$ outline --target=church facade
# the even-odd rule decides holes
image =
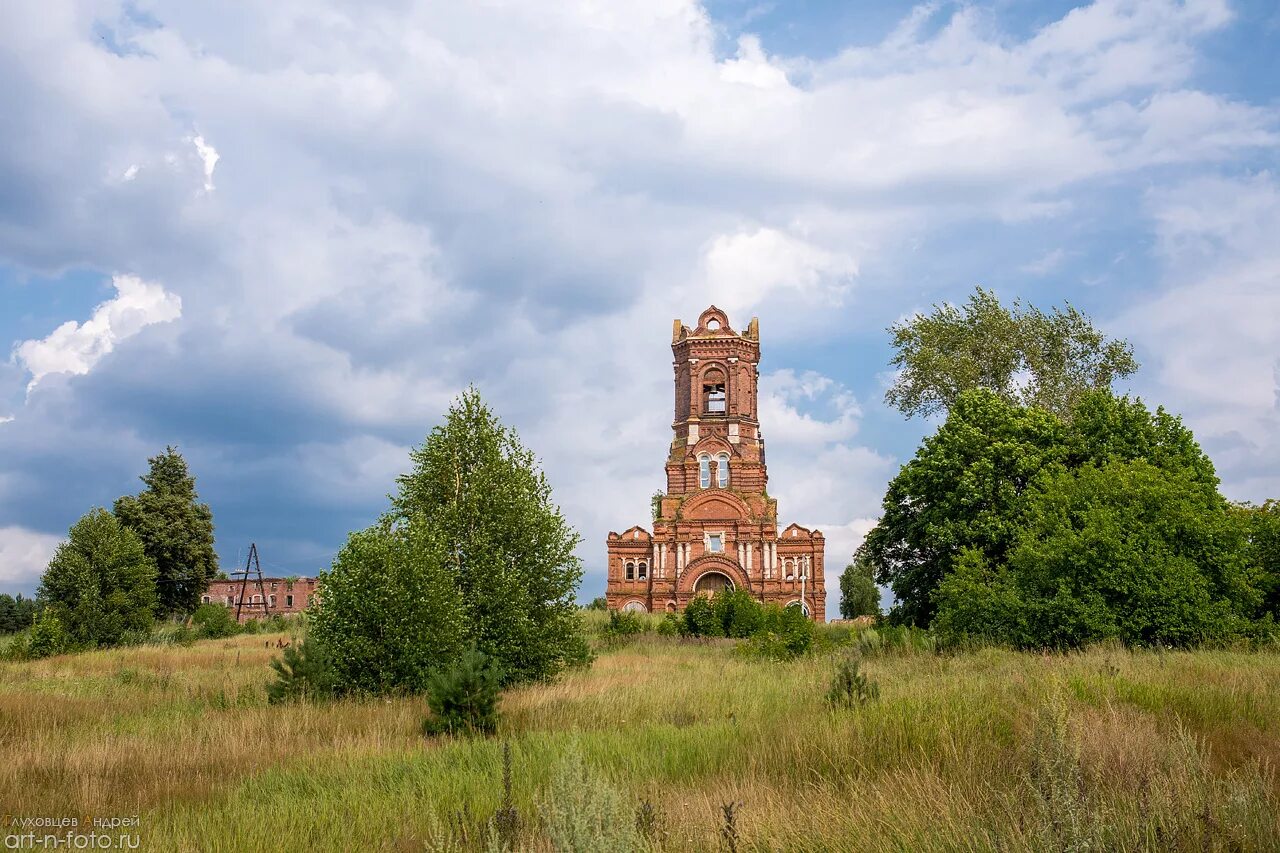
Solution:
[[[733,331],[724,312],[713,306],[704,311],[692,330],[676,319],[673,328],[674,409],[673,436],[666,465],[666,493],[655,497],[652,531],[640,525],[607,536],[608,574],[606,597],[610,609],[655,612],[680,612],[695,595],[712,594],[727,587],[749,590],[759,601],[802,607],[812,619],[825,620],[824,539],[821,532],[793,524],[779,531],[776,499],[769,497],[765,450],[758,413],[759,323],[754,317],[744,332]]]

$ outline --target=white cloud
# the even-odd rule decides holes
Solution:
[[[1066,257],[1066,251],[1061,248],[1056,248],[1036,259],[1020,267],[1020,271],[1037,276],[1043,276],[1055,271],[1061,267]]]
[[[802,301],[812,307],[838,305],[858,270],[856,262],[845,255],[828,251],[776,229],[762,227],[757,229],[716,236],[708,245],[703,256],[703,267],[708,291],[713,302],[731,313],[743,314],[755,308],[780,291],[791,290]]]
[[[172,321],[181,317],[182,301],[177,295],[166,292],[161,285],[144,281],[133,275],[116,275],[111,279],[116,290],[115,297],[97,306],[91,318],[82,324],[68,320],[43,339],[22,341],[13,348],[13,359],[32,375],[27,389],[33,389],[45,376],[58,373],[83,375],[122,341],[137,334],[148,325]]]
[[[33,457],[53,424],[63,446],[187,439],[192,431],[250,476],[280,475],[266,460],[293,459],[303,469],[285,526],[345,488],[373,507],[405,441],[418,441],[454,392],[473,380],[542,457],[568,516],[584,533],[587,566],[600,565],[604,531],[646,519],[670,435],[669,321],[717,302],[739,326],[759,312],[766,344],[763,427],[785,516],[828,530],[833,571],[857,542],[891,472],[888,457],[859,446],[862,416],[854,395],[786,346],[802,336],[819,352],[837,336],[877,335],[902,305],[938,302],[949,282],[913,275],[909,257],[947,226],[981,224],[984,234],[966,251],[1022,259],[1000,242],[1007,223],[1070,215],[1077,187],[1105,182],[1117,196],[1149,180],[1151,166],[1217,166],[1274,143],[1275,112],[1194,88],[1198,41],[1229,20],[1220,2],[1098,2],[1022,38],[1005,33],[980,8],[920,7],[888,39],[822,60],[771,55],[749,34],[728,59],[716,54],[716,26],[693,0],[592,4],[387,4],[352,12],[341,4],[292,0],[254,6],[194,1],[150,10],[162,26],[138,28],[106,2],[91,11],[132,50],[126,58],[103,51],[82,8],[49,0],[38,12],[13,10],[0,37],[18,84],[0,91],[0,107],[16,131],[0,141],[0,181],[25,187],[38,202],[0,216],[0,255],[34,268],[130,269],[171,286],[130,325],[105,308],[14,354],[33,376],[84,372],[131,331],[185,313],[182,351],[156,353],[150,334],[122,349],[129,376],[103,377],[158,396],[76,439],[73,401],[8,426],[0,458]],[[204,400],[265,388],[242,434],[203,432],[174,415],[176,387]],[[1250,387],[1229,393],[1188,367],[1184,386],[1198,393],[1236,394],[1265,423],[1262,354],[1234,360]],[[1143,339],[1176,379],[1178,322]],[[247,480],[226,491],[223,504],[271,527]],[[1218,243],[1236,238],[1207,223],[1164,242]],[[1213,215],[1189,199],[1160,207],[1172,219]],[[235,158],[210,200],[219,155],[209,139]],[[1266,316],[1244,291],[1231,305],[1260,323]],[[895,309],[874,314],[874,286]],[[1046,272],[1065,260],[1051,253],[1038,261]],[[92,400],[100,408],[113,398],[107,385]],[[309,535],[339,539],[345,531],[317,529]],[[325,434],[297,438],[303,424]]]
[[[207,144],[201,135],[197,135],[192,138],[192,142],[196,150],[202,164],[204,178],[203,187],[206,193],[214,191],[213,176],[215,167],[220,158],[219,154],[211,144]]]
[[[0,526],[0,586],[31,586],[43,573],[57,546],[61,541],[60,537],[41,533],[17,526]]]
[[[1202,178],[1150,193],[1149,208],[1156,223],[1157,251],[1164,264],[1165,291],[1127,312],[1115,326],[1130,329],[1147,363],[1142,374],[1153,399],[1180,411],[1212,454],[1229,496],[1259,500],[1276,495],[1280,474],[1280,350],[1280,247],[1275,240],[1275,223],[1280,221],[1280,183],[1273,174],[1262,173],[1242,178]]]

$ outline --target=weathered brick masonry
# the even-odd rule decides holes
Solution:
[[[759,600],[803,607],[812,618],[825,620],[824,543],[823,533],[793,524],[778,532],[777,501],[768,496],[765,450],[758,417],[757,392],[760,345],[758,320],[753,318],[744,333],[734,332],[723,312],[713,306],[703,312],[694,330],[675,320],[672,341],[675,381],[674,434],[666,466],[667,487],[651,532],[641,524],[608,536],[608,578],[606,594],[609,608],[657,612],[682,610],[690,598],[729,586],[750,590]]]
[[[315,578],[264,578],[261,591],[255,578],[251,578],[245,593],[246,603],[241,612],[240,621],[246,621],[251,618],[262,618],[264,614],[262,603],[266,595],[267,612],[271,615],[289,615],[303,612],[317,592],[317,583]],[[241,596],[243,580],[214,580],[202,598],[202,602],[221,604],[235,610],[237,602]]]

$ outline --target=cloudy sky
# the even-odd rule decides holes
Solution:
[[[0,591],[30,592],[57,541],[84,511],[136,489],[148,455],[179,445],[216,517],[219,553],[230,570],[256,540],[269,572],[310,575],[325,566],[348,532],[374,520],[408,457],[460,389],[473,382],[541,457],[566,515],[584,536],[585,598],[603,591],[604,536],[648,518],[649,494],[662,486],[671,410],[670,326],[716,302],[738,327],[758,314],[763,341],[761,417],[782,518],[825,530],[829,565],[838,570],[874,518],[885,484],[930,427],[884,408],[889,323],[981,285],[1046,306],[1068,299],[1135,346],[1143,368],[1126,389],[1183,414],[1217,463],[1229,498],[1280,497],[1280,11],[1272,0],[1064,3],[1035,0],[926,4],[690,0],[434,3],[277,0],[271,3],[21,0],[0,7],[0,431]]]

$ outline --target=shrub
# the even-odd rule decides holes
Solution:
[[[607,598],[600,596],[592,599],[586,607],[585,609],[595,611],[602,611],[607,610]]]
[[[191,620],[201,637],[217,639],[229,637],[240,633],[240,627],[236,622],[229,608],[218,604],[206,603],[200,605],[193,615]]]
[[[762,605],[747,590],[734,588],[717,593],[711,601],[716,620],[720,624],[720,635],[733,638],[748,638],[759,632],[764,620]]]
[[[644,632],[647,626],[642,616],[638,613],[618,611],[610,611],[608,623],[604,630],[606,636],[618,638],[635,636]]]
[[[680,615],[673,613],[667,613],[659,623],[656,629],[656,633],[660,636],[669,637],[678,636],[681,632],[683,621]]]
[[[273,658],[270,664],[277,675],[277,680],[268,686],[268,701],[272,704],[302,700],[320,700],[331,698],[335,693],[337,682],[332,663],[324,648],[310,638],[286,647],[281,658]]]
[[[23,651],[28,658],[35,659],[56,655],[68,649],[69,638],[62,622],[57,615],[49,610],[44,610],[28,633]]]
[[[813,644],[814,629],[811,621],[799,607],[782,607],[771,603],[763,607],[761,628],[748,642],[747,651],[755,656],[776,660],[791,660],[808,652]]]
[[[839,707],[850,708],[879,699],[879,685],[860,671],[860,662],[856,656],[849,655],[839,661],[826,697],[830,703]]]
[[[496,731],[499,718],[497,707],[501,682],[501,673],[495,660],[472,647],[459,654],[449,666],[433,672],[427,683],[427,701],[431,713],[424,725],[424,734],[462,734],[467,733],[490,734]]]
[[[683,613],[682,624],[682,634],[687,636],[700,637],[724,636],[722,624],[717,617],[710,599],[705,596],[698,595],[688,602]]]
[[[561,853],[595,853],[599,851],[637,851],[645,849],[636,827],[636,819],[626,806],[620,793],[586,763],[575,745],[564,757],[555,769],[547,789],[541,799],[544,820],[553,849]]]

